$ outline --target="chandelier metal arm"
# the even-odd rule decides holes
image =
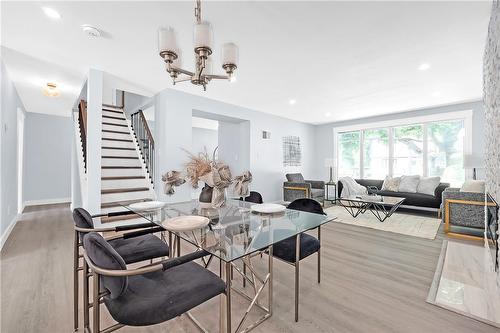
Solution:
[[[211,80],[212,79],[223,79],[227,80],[231,78],[230,77],[226,75],[216,75],[210,74],[208,75],[203,75],[207,78]]]

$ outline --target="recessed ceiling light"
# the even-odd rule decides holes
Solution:
[[[90,25],[86,24],[85,24],[81,26],[81,27],[84,33],[88,35],[89,37],[93,38],[97,38],[101,36],[101,33],[99,29]]]
[[[46,96],[51,97],[55,97],[59,96],[60,92],[57,86],[57,84],[50,82],[48,83],[47,83],[43,90],[43,94]]]
[[[423,63],[417,68],[421,71],[425,71],[429,69],[430,68],[430,64],[426,63]]]
[[[332,115],[331,112],[329,112],[325,113],[326,118],[327,117],[330,117]]]
[[[61,18],[61,16],[57,11],[52,8],[48,7],[44,7],[42,8],[46,16],[47,16],[52,19],[56,20]]]
[[[290,101],[289,99],[289,104],[292,105],[296,104],[296,100],[295,99],[291,99]]]

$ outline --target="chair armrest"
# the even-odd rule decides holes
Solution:
[[[298,190],[306,189],[309,191],[310,191],[312,187],[310,183],[304,182],[288,182],[288,181],[283,183],[283,187],[286,188],[294,189],[295,188],[300,189]]]
[[[205,256],[210,255],[210,253],[204,250],[200,250],[182,256],[180,257],[171,258],[164,261],[162,261],[163,270],[166,270],[171,268],[177,266],[190,262],[194,260],[199,259]]]
[[[164,270],[180,265],[187,263],[205,256],[210,254],[207,251],[202,250],[196,251],[177,258],[171,258],[157,263],[151,264],[146,265],[138,268],[121,270],[117,270],[105,269],[97,266],[90,260],[85,251],[83,254],[85,259],[92,270],[101,275],[108,276],[129,276],[140,275],[157,271]]]
[[[152,233],[161,232],[166,230],[162,227],[158,227],[160,226],[152,228],[141,230],[135,231],[123,234],[122,237],[123,239],[127,239],[141,236]]]
[[[150,228],[157,227],[158,225],[154,223],[150,222],[145,222],[147,223],[142,223],[130,225],[124,225],[115,227],[115,231],[123,231],[136,229],[145,228]]]
[[[442,192],[442,197],[443,203],[447,200],[458,200],[480,202],[484,202],[485,195],[482,193],[467,192],[451,191],[446,191]]]
[[[309,180],[305,180],[306,183],[310,183],[312,188],[315,189],[324,189],[325,185],[325,182],[323,181]]]

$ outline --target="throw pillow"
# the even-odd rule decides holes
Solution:
[[[386,176],[382,186],[382,190],[389,191],[397,192],[400,184],[401,178],[402,177],[394,177]]]
[[[401,179],[398,190],[399,192],[416,193],[420,178],[420,176],[418,175],[404,176],[405,175],[401,176]]]
[[[420,193],[430,195],[435,195],[435,191],[438,186],[440,183],[440,177],[424,177],[420,179],[417,189],[417,192]]]
[[[462,186],[460,190],[460,192],[468,192],[481,193],[485,193],[485,182],[481,180],[466,180]]]

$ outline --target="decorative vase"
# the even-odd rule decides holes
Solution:
[[[212,208],[212,200],[213,188],[205,184],[201,191],[199,198],[200,207],[203,208]]]

